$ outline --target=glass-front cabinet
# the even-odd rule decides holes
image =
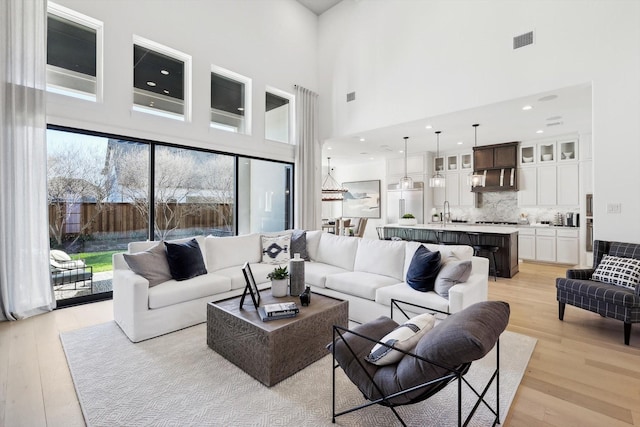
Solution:
[[[541,163],[553,162],[556,161],[555,148],[555,141],[550,143],[543,143],[538,145],[538,162]]]
[[[559,161],[570,161],[577,159],[578,140],[565,140],[558,142],[558,153],[557,157]]]
[[[535,145],[530,145],[526,146],[520,146],[520,152],[519,161],[521,165],[525,165],[534,163],[536,159],[535,155],[536,151],[535,149]]]
[[[447,170],[451,171],[455,171],[458,170],[458,156],[456,155],[450,155],[446,157],[447,161]]]
[[[435,171],[443,172],[445,168],[444,169],[445,158],[443,157],[435,157],[434,160],[434,167]]]
[[[460,154],[460,169],[463,170],[471,170],[473,165],[472,164],[472,154],[470,153],[462,153],[464,154]]]

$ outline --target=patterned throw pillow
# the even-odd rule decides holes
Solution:
[[[604,256],[594,272],[591,279],[597,281],[630,288],[635,288],[640,281],[640,259],[626,258],[604,255]]]
[[[401,350],[409,352],[414,348],[422,336],[434,327],[435,323],[435,317],[430,314],[423,314],[414,317],[396,328],[379,341],[391,345]],[[396,363],[404,357],[404,353],[376,343],[368,356],[364,360],[379,366]]]
[[[288,263],[291,257],[290,246],[291,248],[291,234],[276,236],[262,236],[262,262],[269,264],[279,264]]]

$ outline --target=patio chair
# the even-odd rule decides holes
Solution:
[[[50,268],[52,280],[54,286],[60,286],[70,284],[74,284],[74,289],[77,289],[77,283],[89,281],[92,288],[93,284],[92,280],[93,276],[92,266],[87,266],[84,260],[73,260],[66,252],[59,250],[50,250]]]
[[[405,351],[385,342],[384,337],[400,325],[393,320],[383,316],[371,322],[360,325],[351,330],[336,325],[333,329],[334,335],[333,343],[329,345],[333,355],[333,404],[332,423],[339,416],[378,404],[389,408],[402,425],[406,425],[395,407],[418,403],[430,398],[452,382],[457,382],[457,402],[451,402],[451,410],[457,411],[458,425],[467,425],[482,403],[495,415],[494,425],[499,422],[499,337],[506,327],[509,319],[509,304],[499,301],[487,301],[478,303],[449,316],[420,338],[413,351]],[[336,368],[342,368],[348,379],[357,386],[367,402],[349,409],[336,412]],[[464,378],[473,361],[483,358],[496,345],[496,367],[486,385],[479,391]],[[391,348],[404,354],[398,363],[380,366],[367,362],[365,358],[376,344]],[[477,399],[466,419],[462,419],[462,384],[467,385]],[[496,392],[495,407],[491,406],[484,398],[494,382]]]

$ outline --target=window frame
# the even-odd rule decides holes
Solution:
[[[268,85],[265,88],[265,109],[264,113],[265,125],[265,140],[280,143],[294,145],[296,144],[295,125],[295,95]],[[289,100],[288,125],[288,141],[285,142],[268,138],[267,135],[267,121],[266,100],[267,92],[285,99]]]
[[[234,132],[243,135],[252,135],[252,79],[240,74],[213,64],[211,66],[211,74],[216,74],[221,76],[238,82],[244,84],[244,132]],[[210,128],[231,132],[233,132],[232,130],[219,123],[213,122],[210,115]],[[213,110],[210,106],[210,114],[213,114]]]
[[[183,115],[159,109],[136,104],[134,97],[135,88],[133,78],[133,67],[131,74],[131,81],[132,111],[135,111],[186,122],[192,122],[192,56],[159,43],[134,34],[131,46],[131,51],[130,58],[132,58],[135,44],[142,47],[183,62],[184,66],[183,79]]]
[[[89,28],[96,31],[96,90],[95,94],[74,89],[49,83],[49,78],[47,78],[46,90],[49,92],[94,102],[98,103],[102,103],[104,90],[103,65],[104,50],[103,46],[104,32],[104,23],[101,21],[52,2],[48,2],[47,7],[47,20],[50,14],[62,19],[70,21],[78,25]],[[55,68],[60,68],[46,63],[47,74]]]

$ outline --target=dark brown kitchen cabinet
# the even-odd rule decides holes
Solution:
[[[510,143],[491,145],[479,147],[474,147],[474,170],[500,169],[503,168],[515,168],[517,164],[517,142]]]
[[[474,172],[485,175],[485,186],[479,186],[470,188],[472,192],[509,191],[517,191],[518,187],[516,170],[517,166],[517,162],[518,142],[509,142],[511,143],[497,144],[478,147],[474,147]]]

